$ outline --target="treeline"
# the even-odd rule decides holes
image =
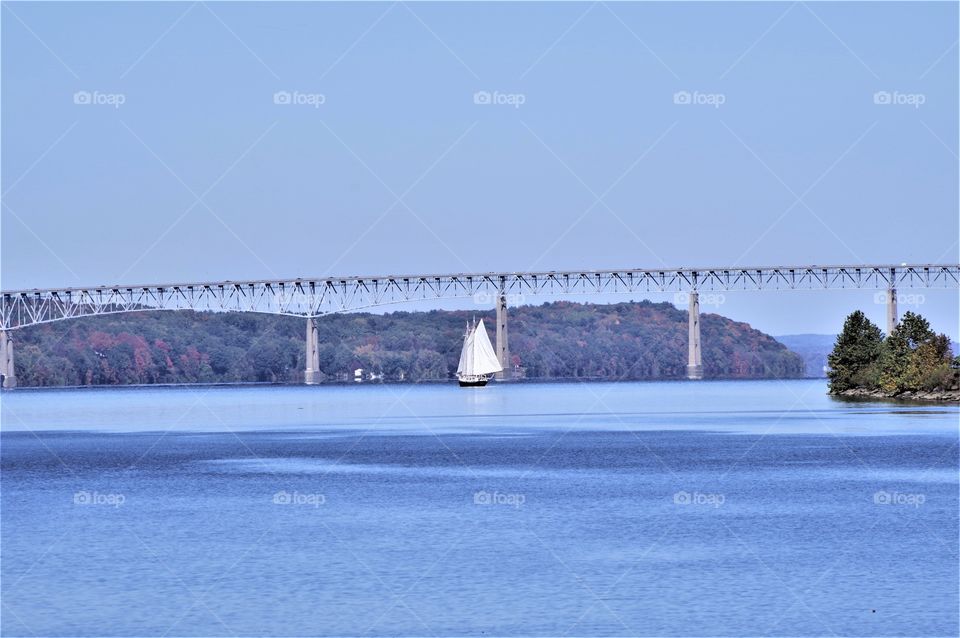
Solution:
[[[956,387],[958,360],[953,358],[950,339],[946,334],[935,334],[928,321],[921,316],[908,311],[890,335],[884,336],[879,327],[874,324],[860,311],[855,311],[847,317],[828,360],[829,369],[828,373],[830,392],[836,394],[851,390],[877,391],[893,396],[906,392],[948,390]]]
[[[305,321],[301,318],[239,313],[168,311],[105,315],[31,327],[16,331],[15,362],[19,385],[32,386],[239,382],[301,382],[304,368]],[[682,378],[687,361],[687,313],[667,303],[642,302],[602,305],[561,302],[511,308],[508,322],[512,365],[528,378],[550,379],[567,378],[628,379]],[[450,379],[457,367],[465,324],[476,317],[494,326],[494,312],[435,311],[382,314],[357,313],[325,316],[318,319],[320,365],[326,380],[351,380],[356,369],[383,379],[413,381]],[[714,314],[701,315],[702,351],[705,376],[748,378],[794,377],[803,375],[803,360],[774,339],[748,326]]]

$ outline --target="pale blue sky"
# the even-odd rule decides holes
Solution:
[[[519,269],[958,261],[958,13],[954,3],[710,3],[419,3],[405,4],[261,3],[4,3],[2,23],[2,288],[84,284]],[[882,326],[883,310],[870,292],[727,294],[720,312],[773,333],[832,331],[848,311],[861,306]],[[925,291],[919,310],[957,338],[957,291]],[[323,104],[276,104],[274,95],[284,90],[301,98]],[[522,104],[475,104],[478,90]],[[123,104],[76,104],[74,95],[84,90],[97,101]]]

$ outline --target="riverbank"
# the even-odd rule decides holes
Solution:
[[[904,401],[937,402],[953,402],[960,403],[960,389],[925,391],[906,391],[899,393],[886,393],[882,391],[863,388],[854,388],[843,391],[828,393],[833,396],[867,399],[882,399]]]

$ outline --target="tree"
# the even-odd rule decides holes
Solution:
[[[828,373],[830,392],[836,393],[856,387],[867,369],[876,363],[880,355],[882,336],[880,329],[867,318],[862,311],[856,310],[846,318],[842,331],[838,336],[833,350],[828,357],[829,369]]]
[[[895,329],[907,342],[909,349],[914,350],[922,344],[930,341],[935,337],[935,333],[931,330],[929,322],[921,316],[910,311],[907,311],[898,325]]]
[[[884,341],[881,350],[879,362],[879,385],[881,390],[889,394],[896,394],[906,390],[906,377],[911,351],[908,339],[901,332],[899,325]]]
[[[898,394],[906,391],[929,390],[948,387],[954,383],[955,376],[949,367],[952,355],[949,337],[944,334],[937,335],[931,328],[929,322],[920,315],[907,311],[901,322],[884,342],[881,350],[879,382],[881,390],[889,394]]]

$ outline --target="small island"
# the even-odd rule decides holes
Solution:
[[[828,360],[829,394],[847,397],[867,397],[929,401],[960,401],[960,357],[954,358],[948,335],[935,333],[927,320],[918,314],[907,311],[900,322],[889,335],[885,336],[859,309],[848,316]]]

